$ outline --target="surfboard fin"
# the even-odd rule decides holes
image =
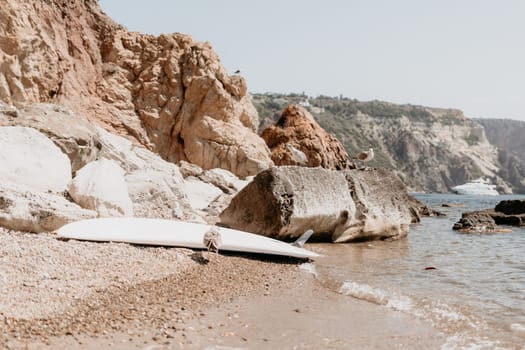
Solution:
[[[304,233],[295,241],[292,243],[290,244],[292,245],[300,248],[304,247],[304,245],[314,232],[313,230],[309,229]]]

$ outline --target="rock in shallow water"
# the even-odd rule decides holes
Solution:
[[[494,232],[496,228],[496,224],[494,220],[487,212],[483,211],[476,211],[470,212],[463,213],[461,218],[458,222],[454,224],[453,229],[456,230],[467,233],[479,233]]]
[[[506,215],[516,215],[525,214],[525,200],[504,200],[497,204],[495,208],[495,212],[500,212]]]
[[[462,214],[462,218],[456,223],[454,225],[453,229],[465,232],[474,232],[478,233],[483,232],[507,232],[511,230],[507,229],[502,229],[497,227],[497,225],[518,226],[525,226],[525,200],[504,200],[497,204],[495,208],[472,212],[467,212]]]

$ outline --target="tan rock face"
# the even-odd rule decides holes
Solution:
[[[390,171],[377,169],[336,171],[324,169],[293,166],[281,166],[260,173],[250,183],[234,196],[227,208],[220,215],[220,223],[225,226],[286,240],[296,239],[309,229],[313,230],[315,239],[332,241],[338,243],[360,240],[389,239],[397,239],[406,236],[413,218],[412,212],[418,212],[419,204],[409,196],[403,183]]]
[[[267,127],[262,133],[262,137],[269,147],[271,151],[272,159],[276,165],[301,165],[311,167],[315,167],[320,166],[324,168],[337,170],[346,169],[356,169],[355,165],[350,159],[344,147],[335,137],[328,133],[319,125],[308,111],[302,107],[294,105],[290,105],[283,112],[281,117],[275,125]]]
[[[156,151],[164,158],[171,161],[185,160],[207,169],[221,167],[241,176],[253,175],[272,165],[268,148],[255,133],[258,117],[247,92],[245,80],[237,75],[229,76],[209,44],[196,42],[189,36],[181,34],[154,36],[131,33],[115,23],[102,12],[96,0],[53,0],[44,2],[28,0],[4,0],[0,9],[0,101],[14,104],[22,102],[52,102],[66,105],[113,132],[128,136]]]

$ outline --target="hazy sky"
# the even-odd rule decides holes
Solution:
[[[450,107],[462,109],[468,117],[508,118],[525,120],[525,1],[521,0],[270,0],[260,1],[232,0],[101,0],[101,5],[108,15],[131,30],[154,34],[177,32],[189,34],[198,41],[209,41],[220,57],[223,65],[231,72],[240,69],[251,92],[304,92],[309,95],[343,96],[363,100],[377,99],[398,103],[408,103],[439,107]]]

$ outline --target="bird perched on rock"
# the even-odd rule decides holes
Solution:
[[[356,155],[355,159],[363,162],[364,163],[371,161],[374,157],[374,153],[373,148],[369,148],[369,150],[367,151],[363,151],[361,152]]]
[[[295,147],[291,144],[290,143],[286,143],[286,147],[291,153],[292,157],[292,161],[293,161],[299,165],[304,166],[308,164],[308,159],[305,153]]]
[[[203,243],[207,250],[213,252],[218,253],[219,249],[220,245],[221,247],[222,241],[221,236],[219,231],[213,228],[212,228],[204,234],[203,239]]]

